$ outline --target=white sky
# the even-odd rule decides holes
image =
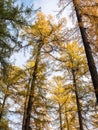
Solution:
[[[58,11],[58,4],[57,6],[58,0],[36,0],[34,3],[34,7],[38,7],[41,6],[42,12],[44,12],[46,14],[50,14],[50,13],[54,15],[55,14],[56,14],[57,9]]]

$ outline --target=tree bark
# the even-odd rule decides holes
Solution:
[[[67,130],[70,130],[69,126],[68,115],[67,117],[67,112],[65,110],[65,118],[67,126]]]
[[[62,118],[61,111],[61,107],[59,103],[59,113],[60,125],[60,130],[63,130],[62,123]]]
[[[75,74],[75,70],[72,70],[73,81],[74,89],[75,89],[76,101],[78,113],[79,120],[80,130],[83,130],[83,126],[82,117],[80,104],[79,99],[77,87]]]
[[[0,116],[0,121],[2,119],[4,111],[5,104],[8,96],[9,95],[5,93],[2,105],[1,104]],[[9,86],[7,86],[7,91],[9,88]]]
[[[81,34],[81,35],[83,42],[84,46],[87,59],[89,70],[91,75],[92,81],[94,87],[96,98],[97,104],[98,102],[98,75],[97,71],[93,57],[90,45],[89,41],[88,41],[86,32],[84,28],[82,27],[84,26],[79,26]],[[78,23],[82,23],[82,19],[81,14],[80,14],[78,9],[76,5],[76,0],[73,0],[73,1],[75,8],[77,18],[78,22]]]
[[[4,108],[7,97],[5,94],[3,101],[0,113],[0,120],[1,120],[4,112]]]
[[[30,81],[26,84],[29,84],[29,86],[28,88],[27,86],[27,90],[25,98],[24,107],[23,119],[22,128],[24,128],[26,115],[27,105],[29,97],[29,90],[30,88],[29,87],[30,87],[31,79],[28,80]]]
[[[37,72],[38,66],[40,59],[40,52],[43,45],[44,44],[40,43],[38,45],[38,50],[37,51],[35,64],[32,76],[31,86],[30,91],[30,95],[28,100],[27,107],[25,113],[25,117],[23,117],[23,121],[22,130],[30,130],[30,120],[32,109],[33,103],[34,93],[36,78],[37,78],[36,75],[37,77]]]

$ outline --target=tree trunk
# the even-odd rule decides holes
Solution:
[[[4,96],[3,102],[1,106],[0,115],[0,119],[1,121],[4,111],[5,103],[8,96],[6,93]],[[9,86],[7,86],[7,91],[9,88]]]
[[[22,128],[24,127],[25,123],[26,113],[28,100],[29,98],[29,93],[30,89],[29,91],[30,87],[31,79],[28,80],[30,81],[26,84],[29,84],[29,87],[27,87],[27,90],[25,98],[24,107],[23,119]]]
[[[4,112],[4,108],[7,97],[5,94],[3,101],[0,112],[0,120],[1,120]]]
[[[67,126],[67,130],[70,130],[69,126],[68,115],[67,117],[67,112],[65,110],[65,118]]]
[[[35,85],[37,72],[38,66],[38,64],[40,60],[40,52],[43,44],[41,43],[39,43],[38,46],[38,50],[37,51],[35,64],[32,76],[31,86],[30,91],[30,95],[28,100],[27,107],[25,113],[25,119],[23,116],[23,121],[22,130],[30,130],[31,129],[30,124],[30,120],[32,109],[33,104],[34,92]]]
[[[97,71],[93,57],[90,45],[89,41],[88,41],[85,29],[84,30],[83,26],[79,26],[82,38],[84,46],[87,59],[88,65],[92,80],[95,92],[97,102],[98,104],[98,75]],[[78,9],[75,3],[77,2],[74,0],[73,1],[75,8],[77,18],[78,22],[78,23],[82,23],[82,21],[81,14],[80,14]]]
[[[78,113],[79,120],[80,130],[83,130],[83,126],[82,119],[81,109],[79,100],[77,87],[75,74],[75,70],[72,70],[73,81],[74,89],[75,89],[76,101]]]
[[[61,107],[59,103],[59,113],[60,125],[60,130],[63,130],[62,123],[62,118],[61,111]]]

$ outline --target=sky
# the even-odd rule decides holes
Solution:
[[[42,6],[41,7],[42,11],[46,14],[51,14],[49,13],[54,14],[56,13],[56,10],[58,10],[57,1],[59,0],[36,0],[34,3],[34,7]]]
[[[58,0],[18,0],[18,1],[19,4],[23,3],[25,7],[26,6],[30,6],[29,7],[33,4],[34,8],[37,9],[39,7],[41,7],[42,11],[46,14],[48,14],[52,13],[52,14],[58,9],[58,5],[56,4],[58,4]]]
[[[40,8],[38,7],[41,7],[41,11],[45,13],[46,15],[51,14],[54,16],[57,14],[60,9],[59,7],[58,9],[58,0],[18,0],[18,4],[19,4],[23,3],[25,7],[26,6],[30,7],[33,3],[34,9]],[[28,51],[24,53],[24,51],[22,51],[18,53],[13,53],[15,54],[11,57],[11,61],[16,65],[20,67],[23,67],[26,62],[29,58],[29,52],[28,54],[29,49]],[[68,9],[64,11],[66,12],[63,13],[63,17],[67,17],[69,14],[70,13]],[[68,26],[71,26],[71,24],[72,23],[68,22]]]

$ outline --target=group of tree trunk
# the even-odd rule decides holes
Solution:
[[[85,0],[85,2],[74,0],[70,2],[67,0],[61,0],[59,1],[63,9],[66,9],[69,5],[73,13],[72,14],[77,20],[76,26],[68,30],[64,23],[66,23],[63,18],[56,23],[54,19],[51,15],[45,16],[40,10],[37,14],[35,21],[32,26],[28,21],[27,17],[31,15],[32,11],[30,8],[25,8],[19,5],[12,0],[7,1],[3,0],[0,3],[0,25],[1,29],[0,34],[0,130],[9,130],[17,128],[24,130],[66,130],[64,129],[71,130],[87,130],[98,128],[97,122],[98,118],[97,110],[95,110],[95,103],[98,102],[98,77],[97,68],[95,62],[96,58],[94,54],[98,55],[97,54],[98,26],[98,15],[97,11],[98,2],[96,1],[89,2],[88,0]],[[25,48],[27,46],[30,50],[31,55],[24,68],[17,67],[11,63],[9,59],[15,52]],[[79,30],[75,35],[71,31],[75,28],[79,28]],[[24,39],[26,43],[23,47],[22,43]],[[91,13],[87,12],[91,10]],[[79,35],[81,35],[81,40],[79,36]],[[14,122],[13,117],[15,120]]]

